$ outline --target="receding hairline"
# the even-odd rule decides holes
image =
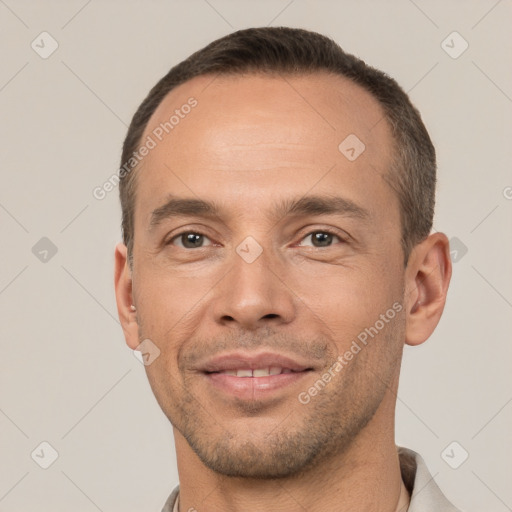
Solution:
[[[316,69],[308,70],[298,69],[294,71],[288,70],[284,71],[255,69],[251,70],[234,70],[215,72],[210,71],[195,76],[177,85],[167,92],[158,104],[147,121],[138,143],[139,148],[142,140],[148,135],[148,131],[157,118],[160,120],[167,119],[172,109],[179,108],[189,98],[193,96],[200,101],[200,95],[209,87],[224,81],[236,81],[254,78],[259,78],[284,81],[290,86],[290,95],[301,97],[300,91],[294,89],[287,79],[306,79],[320,82],[331,79],[341,83],[340,92],[351,89],[365,95],[368,99],[379,112],[379,118],[386,122],[390,128],[385,107],[376,95],[362,84],[347,76],[327,69]],[[176,103],[169,105],[171,98],[175,98]],[[307,98],[301,98],[307,102]],[[166,114],[162,113],[163,108]]]
[[[160,121],[168,119],[170,113],[173,109],[178,108],[192,96],[200,100],[197,96],[215,82],[249,79],[255,77],[259,78],[280,79],[287,82],[286,78],[299,78],[323,80],[327,78],[340,82],[346,87],[364,94],[367,98],[378,111],[379,119],[369,131],[373,130],[377,125],[385,124],[389,132],[389,151],[395,153],[397,141],[384,106],[380,100],[369,90],[349,77],[326,69],[287,71],[263,70],[256,69],[247,71],[230,70],[214,73],[210,71],[193,77],[177,85],[167,92],[156,107],[147,122],[137,144],[137,150],[139,150],[144,140],[151,132],[151,128]],[[144,169],[145,159],[133,167],[128,180],[132,196],[135,203],[139,171]],[[389,164],[385,170],[385,174],[390,174],[396,167],[395,158],[389,154]],[[170,98],[175,98],[176,103],[169,105]],[[290,94],[297,94],[290,85]]]

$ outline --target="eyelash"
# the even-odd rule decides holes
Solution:
[[[314,229],[316,230],[309,231],[306,235],[301,238],[301,241],[315,233],[322,233],[331,235],[337,238],[342,243],[347,243],[347,239],[343,237],[337,232],[335,230],[325,229]],[[323,247],[318,247],[312,246],[313,248],[320,249],[325,248]],[[327,248],[332,247],[332,245],[330,246],[324,247]]]
[[[343,237],[337,232],[335,230],[327,229],[315,229],[305,234],[300,240],[302,241],[306,238],[316,233],[323,233],[331,235],[337,237],[341,243],[347,243],[347,239]],[[172,245],[173,241],[185,234],[192,234],[204,236],[204,237],[210,239],[207,235],[198,231],[188,230],[184,230],[174,235],[169,241],[165,242],[165,245]],[[332,246],[320,247],[310,246],[316,249],[328,248],[333,247]],[[194,249],[184,248],[186,250],[192,250]],[[204,247],[199,247],[197,249],[206,248]]]

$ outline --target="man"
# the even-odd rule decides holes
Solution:
[[[115,248],[115,281],[118,310],[128,346],[144,353],[147,375],[157,401],[173,426],[180,483],[165,504],[163,511],[455,511],[436,485],[418,454],[394,444],[394,413],[403,345],[421,345],[435,329],[443,310],[451,274],[448,240],[443,233],[431,233],[435,190],[435,151],[418,112],[395,81],[341,50],[331,39],[309,31],[287,28],[264,28],[239,31],[212,43],[172,69],[149,93],[132,120],[124,145],[120,178],[124,242]]]

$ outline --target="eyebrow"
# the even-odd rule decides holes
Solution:
[[[348,216],[367,221],[370,217],[369,211],[350,200],[339,196],[323,196],[314,195],[297,198],[292,198],[281,200],[272,207],[270,217],[281,218],[291,216],[314,216],[334,214]],[[221,208],[211,201],[191,198],[179,198],[171,195],[166,203],[154,210],[151,215],[150,224],[150,230],[154,229],[166,219],[185,216],[210,218],[221,217]]]

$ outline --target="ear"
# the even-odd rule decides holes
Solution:
[[[405,295],[406,315],[406,343],[413,346],[421,344],[428,339],[438,324],[445,305],[447,293],[452,271],[448,238],[442,233],[436,232],[414,247],[410,255],[406,271]]]
[[[139,336],[137,318],[137,314],[131,306],[134,305],[132,289],[132,275],[127,256],[127,248],[123,243],[119,243],[115,249],[115,290],[118,315],[123,329],[126,342],[129,347],[133,350],[139,345]]]

